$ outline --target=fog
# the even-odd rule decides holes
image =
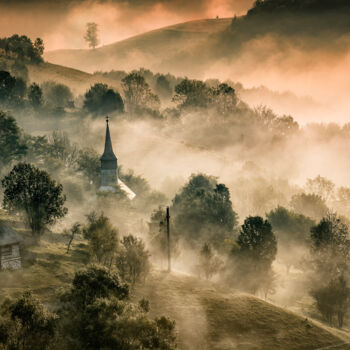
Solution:
[[[151,283],[135,288],[135,296],[145,291],[175,317],[181,331],[181,341],[188,347],[202,347],[213,325],[208,319],[215,308],[207,309],[203,306],[214,295],[223,302],[240,293],[250,293],[271,303],[322,321],[310,293],[317,276],[312,274],[312,248],[310,231],[323,217],[336,212],[344,223],[350,223],[350,128],[348,106],[349,79],[345,79],[350,66],[349,35],[343,33],[335,42],[318,43],[306,35],[297,39],[268,32],[228,46],[226,41],[232,33],[214,30],[204,37],[202,23],[198,24],[198,41],[191,36],[174,43],[166,44],[168,33],[155,44],[151,33],[150,42],[162,50],[138,48],[127,53],[104,47],[89,51],[80,50],[54,51],[48,53],[54,62],[88,72],[83,73],[44,64],[29,65],[28,85],[36,81],[43,88],[48,80],[66,84],[74,96],[66,106],[53,106],[46,101],[37,109],[29,104],[27,95],[23,105],[10,111],[21,129],[21,137],[47,136],[47,149],[32,150],[22,158],[45,170],[62,185],[67,198],[68,215],[49,228],[45,238],[57,235],[61,245],[67,237],[62,234],[76,222],[87,225],[86,215],[94,211],[105,214],[119,231],[120,238],[129,234],[142,238],[149,251],[154,273],[163,273],[167,266],[166,255],[155,246],[150,226],[153,212],[171,206],[171,228],[177,250],[173,255],[173,273],[159,281],[159,290],[152,291],[155,274],[150,277]],[[47,50],[85,48],[83,37],[86,23],[92,21],[99,23],[102,46],[151,30],[184,21],[203,18],[228,17],[245,14],[253,1],[198,0],[193,2],[181,1],[88,1],[66,2],[62,0],[53,5],[46,1],[0,2],[0,31],[5,35],[24,32],[32,37],[43,36]],[[90,160],[96,173],[96,160],[103,152],[106,126],[104,114],[90,111],[83,102],[90,85],[97,82],[105,83],[119,92],[125,103],[125,111],[111,111],[109,124],[114,152],[118,159],[121,177],[129,175],[131,189],[136,192],[136,198],[130,202],[121,194],[100,194],[97,186],[76,163],[70,164],[62,157],[47,156],[54,132],[58,132],[69,140],[68,150],[73,154],[88,150],[95,152]],[[211,242],[198,228],[198,242],[194,243],[176,226],[176,195],[181,196],[194,175],[212,176],[213,188],[206,199],[215,199],[223,183],[228,188],[230,197],[219,197],[222,201],[227,200],[235,213],[230,235],[217,244],[222,227],[217,225]],[[257,274],[247,283],[242,258],[238,241],[246,218],[257,216],[270,220],[269,215],[282,207],[298,227],[287,232],[273,221],[271,229],[276,236],[276,256],[266,274],[271,273],[269,284],[255,290],[251,282],[260,279],[264,283],[265,274]],[[152,93],[159,93],[159,107],[130,110],[121,80],[123,76],[141,66],[153,72],[142,71]],[[189,106],[176,100],[174,88],[184,77],[203,80],[211,90],[198,105]],[[205,100],[215,99],[215,90],[223,81],[234,88],[235,101],[228,113],[220,111],[220,101],[213,103]],[[219,266],[206,281],[202,270],[202,246],[209,242]],[[170,95],[165,97],[155,89],[156,73],[168,74]],[[310,182],[320,180],[331,183],[332,190],[326,196],[311,189]],[[216,343],[233,347],[237,345],[233,338],[222,336]],[[9,172],[16,159],[0,168],[1,177]],[[170,287],[177,291],[168,297],[156,293],[167,293]],[[198,226],[207,219],[208,213],[201,213]],[[83,249],[86,242],[81,237],[76,246]],[[198,203],[186,203],[189,212]],[[181,29],[192,34],[190,25]],[[43,18],[39,24],[33,13]],[[178,293],[178,283],[185,288]]]

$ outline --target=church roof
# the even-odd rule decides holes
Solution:
[[[109,128],[109,122],[107,117],[106,122],[106,130],[105,145],[104,152],[100,159],[102,161],[106,161],[117,160],[117,158],[114,153],[113,150],[112,145]]]

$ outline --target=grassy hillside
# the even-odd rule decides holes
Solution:
[[[86,91],[90,86],[96,83],[105,83],[109,85],[114,87],[119,88],[119,85],[113,80],[103,77],[97,76],[84,72],[80,70],[54,64],[48,63],[43,63],[39,65],[28,65],[29,79],[38,83],[51,80],[67,85],[71,88],[77,93],[81,93]]]
[[[201,349],[226,350],[230,349],[293,350],[312,350],[327,348],[348,349],[350,337],[347,333],[328,328],[316,322],[261,300],[253,296],[229,291],[209,282],[176,272],[170,274],[155,270],[143,286],[138,286],[131,297],[136,301],[144,297],[150,301],[151,316],[166,315],[176,320],[179,334],[180,349],[188,350]],[[0,220],[5,220],[19,231],[26,240],[22,250],[23,268],[16,271],[0,271],[0,303],[6,297],[16,297],[29,288],[48,305],[56,300],[61,291],[69,286],[76,271],[87,265],[86,244],[83,240],[77,240],[73,245],[70,253],[66,254],[66,246],[68,238],[61,234],[53,233],[46,233],[38,246],[32,243],[29,233],[19,221],[11,221],[0,211]]]
[[[179,274],[155,273],[143,288],[137,291],[137,297],[145,297],[150,300],[151,311],[153,315],[167,314],[176,320],[180,334],[180,341],[184,349],[233,349],[290,350],[297,349],[314,350],[337,345],[336,349],[349,349],[349,345],[343,344],[349,342],[350,338],[346,333],[327,328],[319,323],[298,315],[249,295],[234,293],[219,289],[214,285],[189,276]]]
[[[206,42],[213,33],[221,32],[230,26],[232,18],[225,18],[223,19],[207,19],[187,22],[151,31],[113,44],[104,46],[93,50],[59,50],[46,52],[44,57],[47,61],[58,64],[80,69],[91,72],[103,69],[104,70],[120,69],[127,70],[145,66],[151,68],[157,68],[171,57],[175,56],[181,52],[191,50],[195,47]]]

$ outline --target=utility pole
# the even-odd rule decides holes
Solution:
[[[166,210],[166,214],[167,230],[167,234],[168,252],[168,272],[171,272],[171,261],[170,244],[170,218],[169,207],[167,207]]]

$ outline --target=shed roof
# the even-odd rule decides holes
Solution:
[[[9,226],[0,222],[0,246],[10,245],[13,244],[21,242],[23,240],[21,236],[14,230]]]

